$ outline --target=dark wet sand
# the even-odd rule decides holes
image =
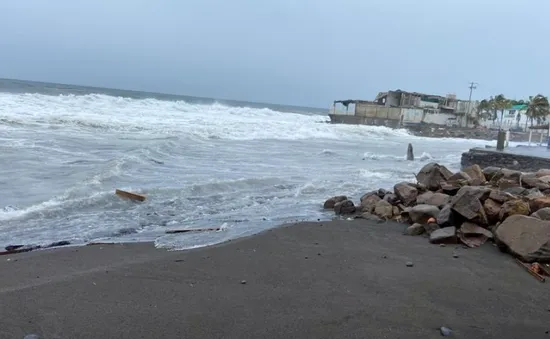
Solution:
[[[425,238],[401,235],[404,225],[378,224],[363,220],[299,224],[275,229],[255,236],[208,248],[179,252],[156,250],[149,244],[110,245],[60,249],[0,257],[0,338],[23,338],[24,334],[37,333],[43,338],[330,338],[440,338],[438,327],[443,326],[453,328],[453,338],[550,338],[550,296],[547,285],[539,282],[517,266],[512,259],[489,244],[479,249],[431,246]],[[415,267],[406,267],[406,261],[412,261]],[[460,258],[452,258],[455,250]]]

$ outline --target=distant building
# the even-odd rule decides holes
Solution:
[[[456,99],[454,94],[443,96],[397,90],[378,93],[374,101],[356,100],[335,101],[330,116],[332,122],[377,125],[383,125],[391,127],[395,127],[425,123],[450,126],[461,126],[472,125],[472,119],[478,103],[474,101],[470,102]],[[337,105],[342,105],[347,109],[345,113],[337,108]],[[352,110],[350,113],[350,105],[352,105]]]
[[[502,128],[508,130],[510,129],[515,130],[524,130],[531,125],[531,122],[527,115],[527,111],[528,105],[524,104],[518,104],[520,105],[515,105],[508,109],[504,109],[503,115],[501,111],[497,111],[495,120],[490,118],[483,121],[480,124],[485,127],[492,129],[497,129]],[[534,121],[534,125],[538,122]]]

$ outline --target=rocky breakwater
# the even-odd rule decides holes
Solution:
[[[509,253],[525,262],[550,262],[550,170],[542,169],[535,172],[523,172],[501,168],[489,167],[483,169],[477,165],[470,166],[454,174],[445,167],[434,162],[424,166],[416,176],[417,182],[399,182],[391,190],[381,189],[369,192],[362,196],[357,204],[346,196],[342,195],[330,198],[324,204],[324,209],[332,209],[338,215],[380,221],[391,220],[407,224],[405,234],[412,236],[425,236],[433,244],[452,243],[461,243],[468,247],[477,247],[488,241],[494,241],[500,249]]]

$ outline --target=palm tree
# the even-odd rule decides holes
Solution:
[[[537,124],[542,124],[542,122],[546,121],[546,117],[549,113],[550,109],[550,105],[547,97],[540,94],[534,96],[530,96],[526,113],[527,116],[531,122],[531,126],[533,126],[533,120],[537,120]]]
[[[489,114],[492,110],[492,103],[490,100],[484,99],[479,102],[479,103],[477,107],[477,116],[482,118],[485,119],[489,119],[491,115]]]
[[[501,128],[502,126],[504,111],[510,107],[511,107],[510,102],[503,94],[498,94],[493,100],[493,107],[495,111],[500,111],[501,113]]]

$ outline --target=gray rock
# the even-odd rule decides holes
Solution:
[[[447,181],[453,174],[446,167],[433,162],[425,165],[419,172],[416,177],[417,177],[418,183],[424,185],[428,189],[433,191],[437,190],[441,187],[441,183]]]
[[[498,190],[492,190],[489,196],[489,198],[501,204],[507,201],[516,199],[517,197],[507,192],[502,191]]]
[[[418,195],[418,190],[410,184],[405,182],[397,183],[394,187],[394,193],[405,206],[409,206],[413,204],[415,202]]]
[[[512,215],[502,222],[494,231],[495,238],[501,250],[505,250],[525,262],[545,262],[550,261],[550,221],[542,220],[533,217],[521,215]]]
[[[336,203],[341,202],[348,199],[346,198],[348,197],[341,195],[343,196],[337,196],[327,199],[324,204],[324,209],[333,209]]]
[[[357,219],[363,219],[378,222],[376,223],[380,223],[384,222],[384,220],[377,216],[373,214],[368,212],[365,212],[355,217]]]
[[[366,213],[373,213],[376,205],[382,199],[377,195],[372,195],[368,196],[361,200],[361,204],[360,208],[361,212]]]
[[[409,211],[409,217],[413,223],[418,223],[423,224],[427,223],[428,219],[432,218],[436,219],[439,214],[440,210],[436,206],[421,204],[422,205],[417,205],[413,207]]]
[[[441,208],[450,202],[451,198],[449,195],[442,193],[434,193],[430,191],[427,192],[422,194],[418,196],[417,200],[417,204],[425,204],[435,206],[439,208]]]
[[[468,220],[484,225],[489,224],[482,203],[489,197],[491,190],[485,187],[480,187],[464,186],[458,191],[457,195],[451,199],[451,209],[461,215]]]
[[[374,210],[374,214],[382,218],[383,219],[391,219],[393,215],[393,206],[388,202],[384,200],[381,200],[376,203]]]
[[[413,267],[414,266],[413,262],[412,262],[408,261],[410,262],[406,262],[406,266],[409,267]]]
[[[355,213],[356,209],[356,208],[351,200],[345,200],[335,204],[334,209],[335,213],[339,215],[350,214],[351,214]]]
[[[457,220],[458,218],[455,213],[452,209],[450,204],[446,204],[448,205],[443,206],[436,219],[437,223],[440,227],[449,227],[458,224]]]
[[[491,166],[483,169],[483,173],[485,176],[487,180],[492,180],[494,176],[500,173],[501,169],[502,168],[497,167],[493,167]]]
[[[407,228],[405,233],[408,235],[413,236],[415,236],[423,234],[425,232],[424,225],[417,223],[415,223]]]
[[[544,220],[550,221],[550,207],[546,207],[541,209],[531,214],[531,216],[539,219]]]
[[[429,235],[433,233],[436,230],[440,229],[440,226],[436,223],[427,223],[423,225],[425,232]]]
[[[454,227],[445,227],[447,228],[443,228],[433,231],[430,235],[430,243],[434,244],[445,243],[457,243],[456,228]]]
[[[462,171],[466,173],[471,179],[469,180],[468,181],[470,185],[480,185],[486,182],[486,178],[481,168],[476,164],[473,165],[465,168]]]

